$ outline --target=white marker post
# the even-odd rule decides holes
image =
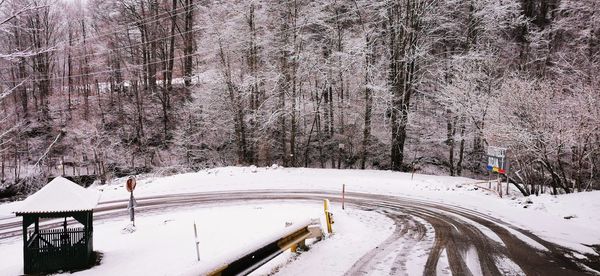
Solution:
[[[199,244],[199,242],[197,232],[197,228],[195,220],[194,223],[194,228],[195,240],[197,255],[197,260],[200,261]]]

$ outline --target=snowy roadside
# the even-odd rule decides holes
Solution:
[[[591,248],[582,245],[600,244],[600,236],[596,233],[600,225],[600,191],[557,196],[544,195],[537,197],[523,198],[518,191],[512,190],[510,196],[499,198],[491,192],[475,187],[476,180],[460,177],[436,176],[385,171],[365,170],[345,170],[271,167],[261,168],[252,167],[227,167],[204,170],[197,172],[157,178],[151,177],[141,177],[138,181],[136,197],[182,193],[245,190],[284,190],[288,189],[301,190],[325,190],[341,192],[342,183],[346,185],[346,191],[398,196],[452,205],[483,213],[528,230],[542,238],[587,254],[596,254]],[[102,191],[101,201],[126,199],[127,195],[122,186],[125,180],[117,179],[110,185],[95,187]]]
[[[166,177],[139,176],[135,197],[204,192],[252,190],[326,190],[340,193],[342,184],[346,184],[346,191],[396,196],[457,206],[493,217],[531,231],[542,238],[587,254],[596,253],[584,244],[600,244],[600,236],[596,233],[600,222],[600,192],[581,193],[556,197],[545,195],[527,200],[514,191],[508,197],[500,198],[488,191],[474,187],[475,180],[466,178],[411,174],[385,171],[288,168],[225,167]],[[168,266],[185,268],[194,265],[195,253],[192,230],[193,219],[200,223],[201,239],[203,260],[199,266],[208,265],[234,251],[244,240],[234,240],[242,237],[222,229],[248,228],[244,239],[275,231],[291,219],[305,220],[308,213],[313,217],[322,217],[322,204],[294,204],[290,202],[278,204],[259,204],[251,202],[244,206],[225,204],[217,206],[207,206],[192,210],[165,210],[158,213],[141,214],[138,232],[126,235],[120,232],[124,225],[124,221],[101,221],[95,228],[95,239],[96,249],[106,253],[103,263],[112,264],[77,273],[87,275],[114,274],[135,269],[126,261],[131,254],[137,254],[135,260],[152,260],[150,265],[130,261],[148,270],[146,274],[159,275],[170,274],[161,270],[162,256],[175,265]],[[336,224],[336,235],[322,243],[317,243],[296,262],[287,264],[294,257],[289,251],[256,273],[267,274],[274,271],[280,271],[285,274],[301,274],[308,271],[317,274],[325,272],[329,275],[343,274],[355,261],[386,238],[393,230],[393,222],[381,214],[348,209],[343,211],[335,204]],[[13,254],[21,250],[20,238],[0,242],[0,256],[8,255],[10,266],[0,268],[0,275],[10,275],[22,267],[21,254]],[[101,202],[127,199],[128,195],[123,186],[125,179],[118,179],[107,185],[90,187],[101,191]],[[0,204],[0,217],[15,217],[9,212],[21,203]],[[543,246],[512,229],[514,235],[535,247]],[[499,239],[492,231],[471,221],[480,230],[494,240]],[[422,257],[414,256],[414,262],[422,262]],[[139,237],[138,242],[131,241],[131,237]],[[353,250],[346,250],[351,243]],[[159,240],[148,244],[147,240]],[[337,256],[329,259],[325,256]]]
[[[304,221],[308,218],[322,218],[322,205],[318,203],[297,203],[291,202],[269,203],[249,202],[243,205],[231,204],[223,204],[189,208],[180,208],[155,212],[140,212],[136,220],[136,231],[132,233],[123,230],[127,225],[127,221],[122,217],[95,223],[94,240],[95,250],[104,253],[102,265],[72,274],[79,275],[174,275],[193,267],[201,269],[212,267],[217,262],[238,253],[240,247],[246,247],[286,227],[286,223],[294,223]],[[320,271],[329,271],[328,275],[341,273],[364,253],[377,245],[393,231],[393,221],[381,214],[356,210],[341,210],[334,208],[338,219],[335,226],[336,234],[319,243],[313,244],[314,248],[304,254],[317,256],[312,266],[318,267]],[[22,246],[20,238],[0,241],[0,254],[2,261],[0,268],[0,275],[22,275]],[[193,227],[193,222],[197,223],[200,248],[201,261],[197,263]],[[335,251],[337,257],[331,261],[329,267],[321,267],[319,255],[330,254]],[[255,274],[267,273],[279,268],[276,262]],[[295,254],[288,251],[279,260],[284,263]],[[352,250],[344,250],[348,245],[352,245]]]

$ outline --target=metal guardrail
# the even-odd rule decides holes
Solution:
[[[212,269],[200,274],[214,276],[239,275],[245,275],[249,274],[288,249],[303,243],[306,239],[321,236],[322,234],[320,227],[311,222],[304,223],[292,228],[283,236],[262,246],[253,249],[249,252],[242,255],[230,263],[220,265],[218,268]]]

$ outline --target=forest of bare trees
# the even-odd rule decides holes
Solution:
[[[383,169],[486,178],[485,153],[487,146],[508,147],[510,166],[508,175],[525,195],[542,192],[565,193],[600,188],[600,75],[600,2],[591,0],[234,0],[0,0],[0,189],[27,193],[47,177],[59,175],[91,175],[103,181],[116,176],[152,172],[164,174],[228,165],[240,165],[372,169]]]

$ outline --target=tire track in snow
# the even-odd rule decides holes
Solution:
[[[588,260],[579,260],[573,257],[573,251],[545,240],[525,230],[512,226],[493,217],[460,207],[457,207],[424,201],[387,196],[375,196],[382,201],[394,206],[402,206],[415,211],[414,215],[425,214],[429,213],[429,222],[437,226],[436,231],[436,239],[441,241],[432,248],[431,260],[427,266],[428,271],[424,275],[432,275],[434,260],[439,259],[439,253],[446,247],[442,246],[444,240],[451,240],[445,245],[457,249],[465,255],[470,245],[474,245],[477,251],[481,269],[483,275],[501,275],[514,272],[515,266],[508,266],[511,270],[507,272],[505,264],[496,264],[498,260],[507,259],[518,266],[519,274],[532,275],[599,275],[597,267],[600,266],[600,259],[596,256],[587,256]],[[452,215],[462,216],[483,226],[492,231],[501,239],[505,246],[493,241],[476,226],[459,219]],[[447,251],[453,275],[463,275],[460,271],[464,268],[459,261],[452,266],[453,248]],[[528,238],[540,244],[547,250],[543,250],[537,246],[527,242]],[[450,233],[448,229],[457,227],[461,230],[456,233]],[[596,271],[590,270],[596,267]]]
[[[392,235],[375,248],[365,254],[344,274],[347,275],[366,275],[375,271],[391,275],[405,275],[406,267],[406,252],[408,252],[419,242],[423,239],[426,233],[426,229],[421,223],[414,220],[409,216],[404,214],[383,210],[382,213],[394,220],[395,230]],[[386,268],[385,265],[391,265]],[[390,263],[390,256],[392,261]]]

